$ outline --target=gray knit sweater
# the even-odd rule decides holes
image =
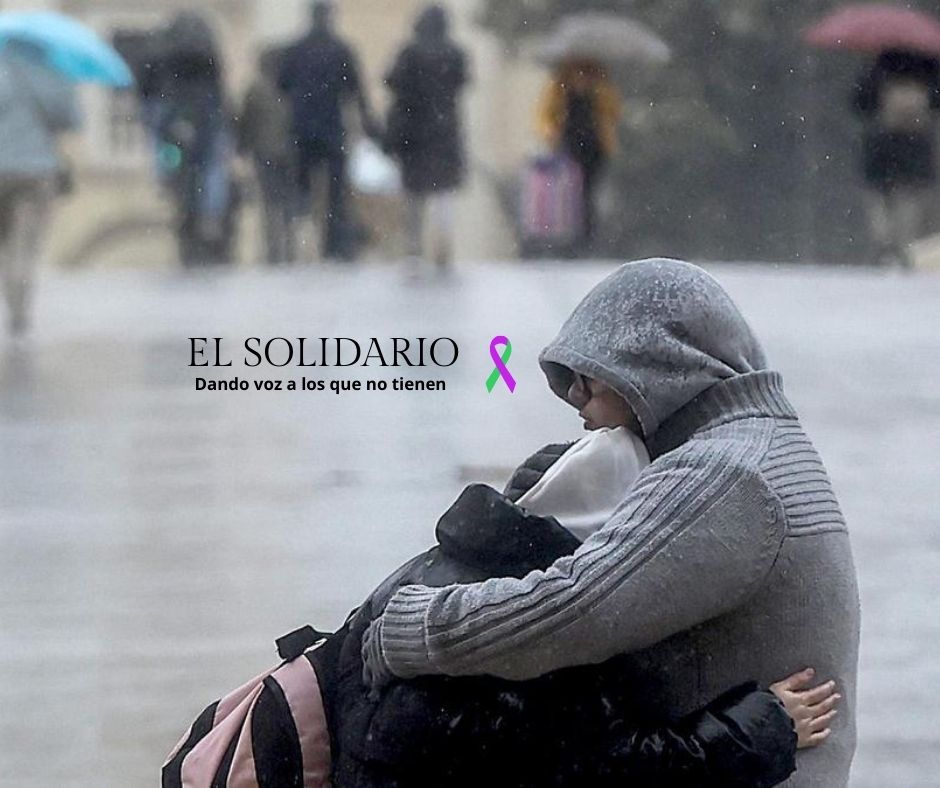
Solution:
[[[859,627],[858,595],[846,526],[822,462],[785,397],[779,374],[767,370],[760,346],[730,298],[710,276],[694,265],[655,259],[623,266],[588,294],[540,359],[553,391],[564,397],[573,371],[606,381],[630,403],[637,415],[653,458],[610,521],[572,555],[522,579],[495,579],[480,584],[439,588],[408,586],[394,596],[368,637],[363,653],[373,673],[411,677],[424,674],[491,675],[524,680],[567,666],[598,663],[618,654],[630,654],[628,684],[636,687],[636,702],[653,717],[674,720],[743,680],[755,679],[766,684],[811,665],[820,679],[836,678],[845,697],[829,743],[800,754],[798,770],[788,786],[846,786],[855,743],[855,683]]]

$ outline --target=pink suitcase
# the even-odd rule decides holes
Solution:
[[[548,247],[576,242],[583,230],[583,178],[580,166],[569,157],[562,155],[547,155],[533,158],[525,169],[522,187],[521,226],[523,243],[529,245],[542,245]]]

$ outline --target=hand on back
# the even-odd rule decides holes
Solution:
[[[798,749],[819,746],[831,735],[830,724],[837,714],[836,706],[842,696],[835,692],[835,681],[829,681],[814,687],[809,686],[815,677],[815,671],[810,667],[771,685],[770,689],[781,701],[792,718],[798,738]]]

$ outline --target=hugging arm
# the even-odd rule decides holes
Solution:
[[[569,557],[561,558],[545,571],[533,572],[522,579],[497,578],[480,583],[435,589],[410,585],[398,591],[363,640],[366,679],[377,686],[390,678],[429,674],[464,675],[487,674],[516,680],[532,678],[571,665],[600,663],[615,655],[639,650],[737,607],[760,587],[773,565],[782,542],[784,525],[779,503],[758,471],[742,465],[741,456],[750,449],[698,441],[659,459],[645,470],[613,519]]]
[[[434,675],[407,682],[393,682],[382,694],[366,735],[361,730],[355,741],[369,741],[369,760],[378,775],[389,769],[400,775],[411,770],[434,783],[475,784],[506,773],[507,763],[519,770],[519,784],[539,784],[540,772],[569,785],[619,786],[627,779],[644,785],[707,786],[771,786],[783,780],[793,771],[797,740],[792,719],[775,695],[754,685],[741,686],[671,725],[660,725],[638,714],[621,684],[618,660],[604,666],[557,673],[522,683],[482,677],[458,679]],[[517,499],[564,450],[564,446],[548,447],[530,458],[514,476],[507,491]],[[496,509],[495,492],[485,497],[470,487],[453,507],[456,522],[464,524],[470,511]],[[450,532],[450,512],[438,526],[439,536],[449,536],[441,542],[457,556],[466,544]],[[382,593],[369,618],[376,617],[386,606],[389,596]],[[501,512],[501,545],[506,545],[507,512]],[[483,528],[477,518],[473,531]]]

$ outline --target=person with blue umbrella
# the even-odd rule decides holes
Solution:
[[[90,29],[65,15],[49,12],[0,12],[0,279],[7,307],[10,332],[16,336],[27,329],[33,276],[50,223],[56,186],[65,170],[56,142],[59,135],[77,127],[79,120],[73,83],[94,82],[116,87],[127,87],[133,83],[131,72],[118,53]]]
[[[47,62],[41,49],[32,43],[13,41],[0,48],[0,276],[7,308],[9,329],[14,336],[23,333],[28,324],[32,280],[51,219],[57,176],[64,170],[57,144],[57,136],[79,125],[73,85]]]

